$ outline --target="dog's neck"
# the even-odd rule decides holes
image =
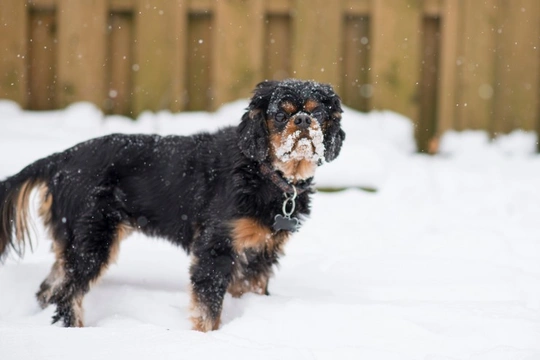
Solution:
[[[313,177],[317,168],[317,163],[307,159],[291,159],[287,161],[283,161],[279,159],[272,160],[273,167],[277,170],[281,172],[286,179],[290,182],[297,182],[308,179]]]
[[[307,179],[294,182],[291,182],[285,179],[279,171],[275,170],[273,166],[266,162],[260,163],[260,169],[263,175],[269,179],[279,188],[285,193],[289,194],[293,194],[296,190],[297,194],[301,194],[311,189],[313,177],[307,178]]]

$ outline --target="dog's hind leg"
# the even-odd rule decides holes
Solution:
[[[55,255],[55,261],[49,274],[45,280],[41,283],[40,288],[36,295],[38,301],[41,307],[45,308],[50,304],[50,300],[53,295],[62,284],[64,282],[65,276],[63,253],[63,248],[60,244],[64,242],[59,241],[53,230],[52,211],[53,197],[48,186],[44,185],[40,188],[41,201],[41,205],[39,209],[39,214],[43,221],[45,226],[49,231],[49,235],[53,241],[51,248]]]
[[[47,185],[42,185],[40,189],[41,204],[39,210],[39,214],[42,219],[45,226],[48,230],[52,241],[53,239],[51,248],[55,256],[55,261],[49,274],[45,280],[41,283],[39,291],[36,294],[37,299],[41,307],[45,308],[50,304],[50,300],[53,295],[62,284],[65,278],[64,262],[63,257],[63,248],[60,244],[64,241],[59,241],[59,237],[54,233],[53,228],[52,213],[53,197]]]
[[[65,327],[83,327],[83,312],[82,303],[84,295],[88,292],[92,283],[98,280],[111,262],[115,260],[121,238],[126,235],[126,227],[122,224],[119,212],[112,208],[110,199],[101,196],[101,200],[92,202],[91,208],[75,220],[68,233],[72,234],[68,240],[59,258],[53,267],[51,282],[48,277],[45,281],[45,288],[54,282],[50,289],[43,292],[43,298],[49,303],[53,303],[57,305],[56,313],[53,319],[53,323],[62,320]]]
[[[73,242],[64,250],[64,257],[61,261],[57,261],[52,271],[54,285],[48,291],[43,292],[49,296],[47,303],[55,303],[57,307],[53,322],[62,320],[65,327],[83,327],[83,314],[82,301],[84,296],[90,289],[91,285],[103,275],[109,264],[113,261],[117,254],[122,231],[120,226],[106,227],[101,232],[97,231],[98,224],[94,226],[88,226],[84,236],[75,236]],[[50,284],[47,278],[44,283]],[[58,284],[63,275],[63,281]],[[55,267],[59,267],[58,272]]]
[[[56,293],[65,280],[65,276],[64,263],[63,259],[57,255],[55,262],[49,274],[45,280],[41,283],[40,288],[36,295],[39,303],[42,308],[46,308],[50,304],[50,300],[52,296]],[[59,254],[56,250],[54,254]]]

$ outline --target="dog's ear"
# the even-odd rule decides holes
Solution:
[[[254,94],[238,128],[239,147],[245,156],[251,159],[261,162],[267,158],[269,150],[269,133],[266,122],[266,113],[274,90],[279,82],[273,81],[265,81],[258,84],[254,90]]]
[[[268,141],[269,134],[266,123],[264,114],[259,110],[248,110],[243,116],[242,120],[237,129],[240,149],[245,156],[253,160],[260,162],[264,161],[267,158],[269,150],[269,139]]]
[[[279,83],[278,81],[270,80],[266,80],[261,82],[256,86],[254,90],[254,94],[250,102],[249,109],[252,110],[258,109],[264,111],[266,111],[271,100],[273,94],[277,87],[278,87]]]
[[[325,147],[325,158],[326,162],[331,162],[339,155],[343,142],[345,139],[345,133],[341,128],[341,113],[343,112],[340,98],[330,88],[329,91],[331,118],[327,122],[324,133],[323,143]]]
[[[341,129],[340,122],[340,118],[335,118],[330,120],[324,133],[324,137],[323,142],[325,147],[325,151],[324,155],[326,162],[330,162],[334,160],[339,154],[342,146],[342,144],[345,139],[345,132]]]

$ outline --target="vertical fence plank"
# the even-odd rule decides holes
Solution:
[[[54,10],[32,10],[30,13],[30,21],[28,45],[28,108],[34,110],[48,110],[58,108],[56,91],[57,72],[57,59],[56,18]]]
[[[396,0],[379,0],[373,3],[373,11],[371,33],[373,38],[371,72],[371,80],[374,87],[372,106],[376,109],[390,109],[410,117],[416,124],[419,114],[419,82],[420,72],[418,64],[420,63],[420,38],[419,34],[421,27],[422,11],[420,1]]]
[[[421,70],[420,93],[420,111],[416,135],[417,144],[420,151],[432,153],[436,152],[437,145],[435,137],[437,132],[436,120],[437,114],[437,100],[439,88],[438,84],[439,72],[440,36],[440,18],[427,16],[423,19]]]
[[[444,0],[442,12],[441,35],[441,53],[439,66],[440,68],[440,76],[438,94],[438,109],[436,129],[437,128],[436,136],[440,137],[444,132],[455,128],[456,109],[458,88],[457,64],[458,58],[458,44],[461,40],[462,30],[460,22],[461,16],[461,0]]]
[[[105,100],[105,69],[107,14],[107,0],[94,0],[82,1],[58,0],[58,40],[60,45],[58,51],[58,93],[59,105],[63,106],[78,101],[90,101],[102,108]]]
[[[211,72],[212,66],[211,66],[212,33],[212,16],[209,14],[196,13],[198,14],[189,14],[188,37],[187,43],[186,86],[187,93],[185,99],[185,109],[190,111],[197,110],[210,110],[212,105],[211,83],[212,83]]]
[[[248,97],[255,84],[260,81],[262,74],[264,23],[264,4],[262,0],[229,0],[216,2],[214,34],[215,38],[212,54],[213,60],[212,64],[213,70],[213,93],[214,97],[213,108],[217,108],[225,102],[235,99]]]
[[[155,111],[163,109],[180,108],[181,87],[182,79],[178,76],[183,62],[179,57],[180,53],[179,49],[185,45],[183,39],[186,33],[175,33],[182,29],[187,8],[186,2],[182,0],[138,0],[135,21],[135,40],[136,44],[134,54],[134,113],[138,114],[144,110],[151,110]]]
[[[305,79],[312,79],[334,85],[339,92],[341,69],[342,65],[340,59],[341,55],[340,40],[342,36],[342,0],[334,1],[330,7],[328,0],[296,0],[293,21],[293,76]]]
[[[457,107],[458,131],[466,128],[475,129],[486,129],[492,132],[493,102],[492,90],[495,84],[495,65],[494,61],[496,48],[495,35],[497,4],[497,0],[486,0],[481,2],[469,1],[465,2],[462,16],[464,20],[463,31],[464,37],[462,43],[462,57],[458,59],[459,90],[458,95]],[[481,38],[481,41],[477,41],[477,36]]]
[[[25,1],[11,1],[1,0],[0,5],[0,51],[3,55],[0,58],[0,98],[6,98],[16,101],[24,106],[27,104],[26,89],[27,83],[26,59],[27,55],[26,47],[27,31],[27,7]]]
[[[539,56],[540,40],[538,36],[540,25],[539,17],[540,11],[540,2],[535,0],[516,0],[511,2],[499,0],[497,35],[498,44],[495,55],[496,77],[494,110],[494,133],[503,133],[519,128],[526,130],[534,130],[535,126],[540,95],[537,85],[540,77],[540,65]]]
[[[291,17],[287,14],[268,14],[265,21],[266,27],[265,27],[263,67],[264,78],[269,79],[282,80],[291,77],[291,55],[292,51],[291,32]]]
[[[185,0],[176,0],[172,16],[172,20],[173,22],[171,26],[174,45],[172,51],[172,57],[173,66],[171,74],[173,79],[172,88],[173,100],[170,106],[170,110],[175,112],[184,110],[185,106],[185,101],[186,89],[185,85],[187,75],[185,71],[186,69],[188,29],[188,2]]]
[[[133,16],[132,12],[112,12],[109,16],[109,34],[107,55],[108,73],[107,93],[108,99],[105,105],[106,112],[115,114],[132,115],[132,105],[131,101],[132,87],[131,75],[133,64]]]
[[[537,110],[535,118],[536,124],[535,123],[535,128],[537,136],[537,151],[539,151],[540,153],[540,74],[538,74],[538,78],[536,79],[537,85],[537,93],[538,95],[536,99]],[[536,59],[537,63],[536,64],[537,68],[540,67],[540,45],[537,45],[536,49]],[[537,41],[540,40],[540,25],[537,29],[536,33],[536,37]]]
[[[536,122],[535,127],[537,138],[537,151],[540,152],[540,100],[538,97],[536,101],[537,106],[537,110],[536,114],[535,119]],[[537,80],[537,91],[539,95],[540,93],[540,75]],[[538,53],[536,57],[538,62],[536,66],[540,66],[540,52]],[[539,28],[537,32],[539,40],[540,38],[540,29]],[[540,47],[536,48],[540,50]]]
[[[372,94],[372,87],[369,83],[369,55],[371,47],[369,29],[370,23],[368,15],[360,16],[348,16],[345,18],[342,54],[343,54],[343,64],[341,77],[342,81],[341,90],[341,95],[343,102],[347,105],[363,111],[368,111]]]

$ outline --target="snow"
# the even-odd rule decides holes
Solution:
[[[324,152],[323,133],[317,121],[314,121],[307,130],[307,135],[310,137],[301,137],[303,131],[297,130],[288,134],[286,130],[281,138],[279,145],[275,147],[275,153],[278,159],[283,162],[286,162],[292,159],[295,160],[301,160],[305,159],[317,164],[319,160],[324,159]]]
[[[341,156],[318,169],[315,180],[319,187],[351,187],[341,192],[315,194],[313,201],[313,215],[287,245],[286,254],[270,284],[271,296],[246,295],[239,300],[226,296],[220,330],[204,334],[189,330],[188,256],[165,242],[135,234],[122,243],[119,259],[84,300],[86,329],[65,329],[50,323],[54,308],[40,309],[33,295],[52,265],[49,241],[41,225],[37,222],[33,253],[28,252],[22,261],[11,257],[0,269],[0,359],[134,359],[251,359],[488,360],[540,360],[540,186],[540,157],[533,152],[537,139],[532,133],[515,132],[492,141],[482,132],[448,132],[441,141],[442,155],[432,157],[415,153],[412,123],[400,115],[389,112],[362,114],[346,108],[342,124],[348,135]],[[31,161],[89,138],[114,132],[135,133],[186,134],[237,123],[248,102],[244,100],[226,105],[215,113],[143,113],[137,122],[118,116],[104,117],[94,106],[80,102],[64,110],[40,113],[23,111],[12,102],[0,101],[0,178],[13,174]],[[368,186],[377,192],[361,191]]]
[[[492,142],[484,131],[468,131],[461,132],[449,131],[443,136],[440,147],[440,154],[447,154],[467,156],[473,150],[476,154],[481,153],[488,156],[493,153],[498,154],[505,154],[511,156],[519,156],[530,155],[535,152],[537,144],[537,137],[535,133],[516,130],[507,135],[498,136]]]

